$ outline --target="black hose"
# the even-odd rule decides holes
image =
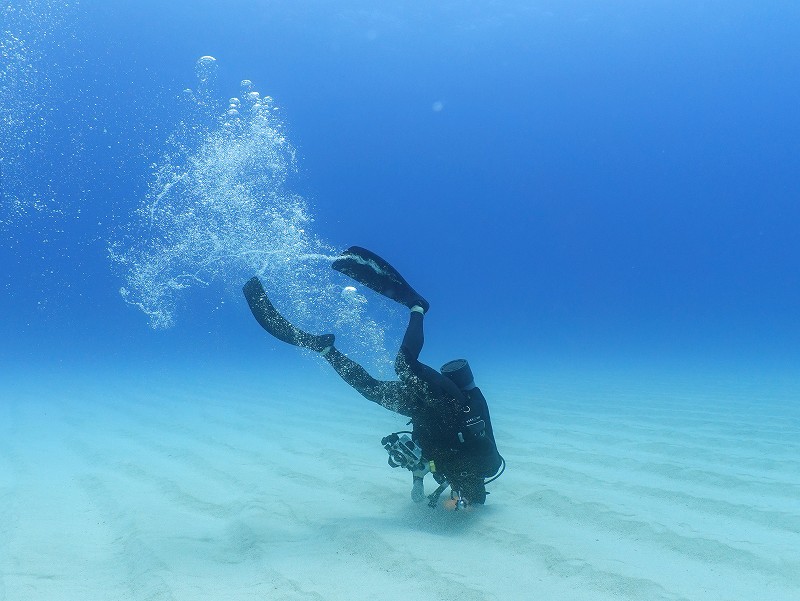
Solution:
[[[491,478],[484,481],[484,485],[492,482],[499,478],[503,473],[505,471],[506,463],[503,457],[501,456],[500,456],[502,464],[498,472],[492,477]]]

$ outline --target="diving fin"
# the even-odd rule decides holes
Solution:
[[[266,292],[258,277],[253,276],[243,287],[243,293],[256,320],[265,330],[280,340],[296,346],[313,350],[319,352],[334,345],[334,334],[314,335],[297,328],[278,312],[267,296]]]
[[[416,305],[421,306],[426,313],[429,308],[429,303],[406,282],[399,272],[386,261],[371,251],[357,246],[352,246],[343,252],[332,264],[333,269],[348,276],[376,292],[410,308]]]

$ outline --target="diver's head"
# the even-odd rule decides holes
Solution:
[[[459,389],[466,391],[476,387],[473,375],[468,362],[464,359],[456,359],[447,363],[440,368],[441,373],[447,377],[457,385]]]
[[[451,490],[456,496],[457,504],[452,508],[456,509],[476,504],[484,504],[486,499],[487,493],[485,489],[484,479],[474,475],[460,478],[455,482],[451,483]]]

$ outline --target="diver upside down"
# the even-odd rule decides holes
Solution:
[[[405,467],[413,473],[412,501],[424,501],[423,478],[429,471],[440,486],[428,497],[430,506],[435,506],[441,494],[449,485],[456,509],[472,503],[483,504],[486,498],[485,484],[498,477],[506,465],[497,450],[486,399],[475,383],[468,363],[463,358],[445,364],[440,372],[418,360],[424,343],[423,321],[429,305],[388,262],[366,249],[351,246],[333,263],[333,267],[379,293],[410,308],[409,322],[395,361],[395,372],[400,380],[384,381],[375,379],[360,365],[334,347],[334,334],[314,335],[296,328],[277,311],[270,301],[259,279],[255,276],[245,284],[243,291],[254,317],[265,330],[282,341],[319,352],[345,381],[367,399],[410,419],[413,426],[410,438],[398,436],[401,432],[385,437],[382,442],[389,453],[389,464],[395,467]]]

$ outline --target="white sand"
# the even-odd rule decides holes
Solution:
[[[553,384],[483,383],[491,402],[498,443],[509,465],[506,474],[492,486],[487,506],[458,514],[410,503],[410,474],[388,468],[380,437],[403,426],[403,420],[361,399],[329,374],[313,372],[309,378],[222,374],[214,382],[182,373],[155,384],[143,375],[116,383],[42,376],[34,381],[6,376],[0,391],[0,601],[189,600],[372,600],[376,599],[541,600],[671,599],[787,601],[800,598],[800,427],[797,410],[781,404],[781,393],[754,411],[759,391],[728,388],[687,394],[641,388],[586,387],[583,392]]]

